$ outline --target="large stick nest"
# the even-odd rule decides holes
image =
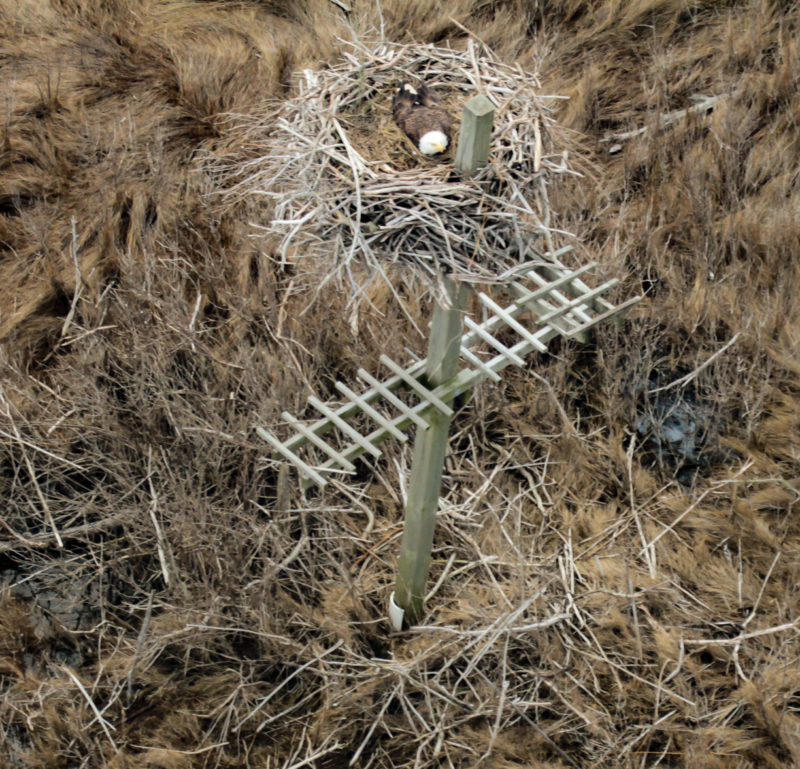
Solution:
[[[283,105],[273,131],[263,141],[263,151],[248,165],[246,177],[228,194],[264,196],[275,203],[261,231],[274,238],[280,259],[295,262],[300,258],[325,259],[328,275],[350,275],[357,264],[373,267],[382,273],[387,264],[409,265],[426,278],[433,278],[441,271],[456,273],[464,279],[490,281],[553,248],[548,186],[569,171],[566,152],[558,148],[558,130],[550,111],[556,97],[539,96],[537,76],[497,61],[486,47],[471,44],[463,51],[427,45],[352,45],[338,65],[322,71],[307,71],[298,96]],[[403,80],[432,83],[456,120],[451,144],[442,156],[423,156],[393,122],[391,106],[393,94]],[[481,91],[496,105],[489,164],[472,179],[464,179],[453,166],[463,103]],[[254,124],[251,137],[257,135],[260,127]]]

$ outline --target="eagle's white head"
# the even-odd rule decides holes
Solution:
[[[444,152],[448,145],[448,138],[442,131],[434,130],[426,133],[419,139],[419,150],[426,155],[432,155]]]

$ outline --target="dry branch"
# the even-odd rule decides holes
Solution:
[[[727,93],[710,97],[698,95],[692,98],[696,100],[696,104],[690,107],[659,115],[657,119],[659,128],[666,128],[682,120],[692,114],[699,113],[707,114],[713,110],[720,99],[727,98]],[[648,131],[649,126],[644,126],[640,128],[624,132],[608,132],[601,141],[606,142],[614,141],[620,142],[639,137]],[[609,154],[614,154],[622,150],[622,145],[618,143],[611,146],[607,150]]]

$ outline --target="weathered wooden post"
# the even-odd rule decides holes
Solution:
[[[448,440],[451,415],[431,407],[426,417],[429,427],[418,432],[415,443],[395,589],[390,598],[390,619],[395,630],[417,623],[423,614],[425,589],[428,575],[443,468]],[[434,309],[425,374],[428,386],[433,389],[453,378],[458,372],[462,330],[462,315],[468,295],[467,286],[445,275],[443,280],[446,296]],[[467,101],[464,106],[455,164],[464,175],[471,176],[487,162],[495,108],[485,95],[478,95]]]
[[[455,167],[468,177],[473,176],[479,168],[487,163],[494,116],[494,107],[491,101],[483,94],[479,94],[466,102],[463,109],[462,120],[455,161]]]
[[[428,574],[445,454],[447,446],[451,415],[432,407],[425,416],[428,428],[418,430],[415,442],[395,589],[390,602],[390,615],[393,626],[396,630],[402,629],[404,618],[407,625],[414,624],[422,617],[424,593]],[[467,286],[448,277],[443,277],[446,294],[445,301],[437,304],[434,311],[425,374],[428,386],[433,389],[453,378],[458,372],[462,330],[462,313],[466,304]],[[446,401],[449,406],[452,398]]]

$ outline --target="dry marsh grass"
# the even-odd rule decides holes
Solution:
[[[348,17],[335,2],[0,1],[3,97],[0,154],[0,568],[0,765],[12,767],[559,767],[576,766],[761,768],[800,765],[800,386],[800,226],[798,222],[800,6],[767,2],[691,3],[674,0],[540,2],[354,2]],[[463,49],[469,33],[541,79],[543,92],[570,96],[554,119],[575,134],[569,160],[584,176],[551,189],[551,205],[580,242],[575,258],[598,259],[603,274],[624,275],[622,292],[648,295],[621,323],[601,326],[589,344],[553,343],[551,354],[475,393],[455,419],[432,564],[430,610],[423,626],[393,635],[384,617],[396,561],[410,451],[392,444],[375,466],[362,465],[351,486],[305,494],[269,460],[251,428],[278,425],[282,409],[300,414],[311,391],[323,397],[385,351],[422,350],[429,307],[399,275],[393,286],[407,301],[405,314],[388,288],[374,283],[357,315],[332,285],[308,312],[302,280],[249,225],[265,212],[252,200],[218,196],[242,176],[223,161],[242,150],[241,117],[267,122],[303,70],[334,63],[352,31],[405,44],[444,43]],[[710,108],[694,109],[701,97],[717,97]]]

